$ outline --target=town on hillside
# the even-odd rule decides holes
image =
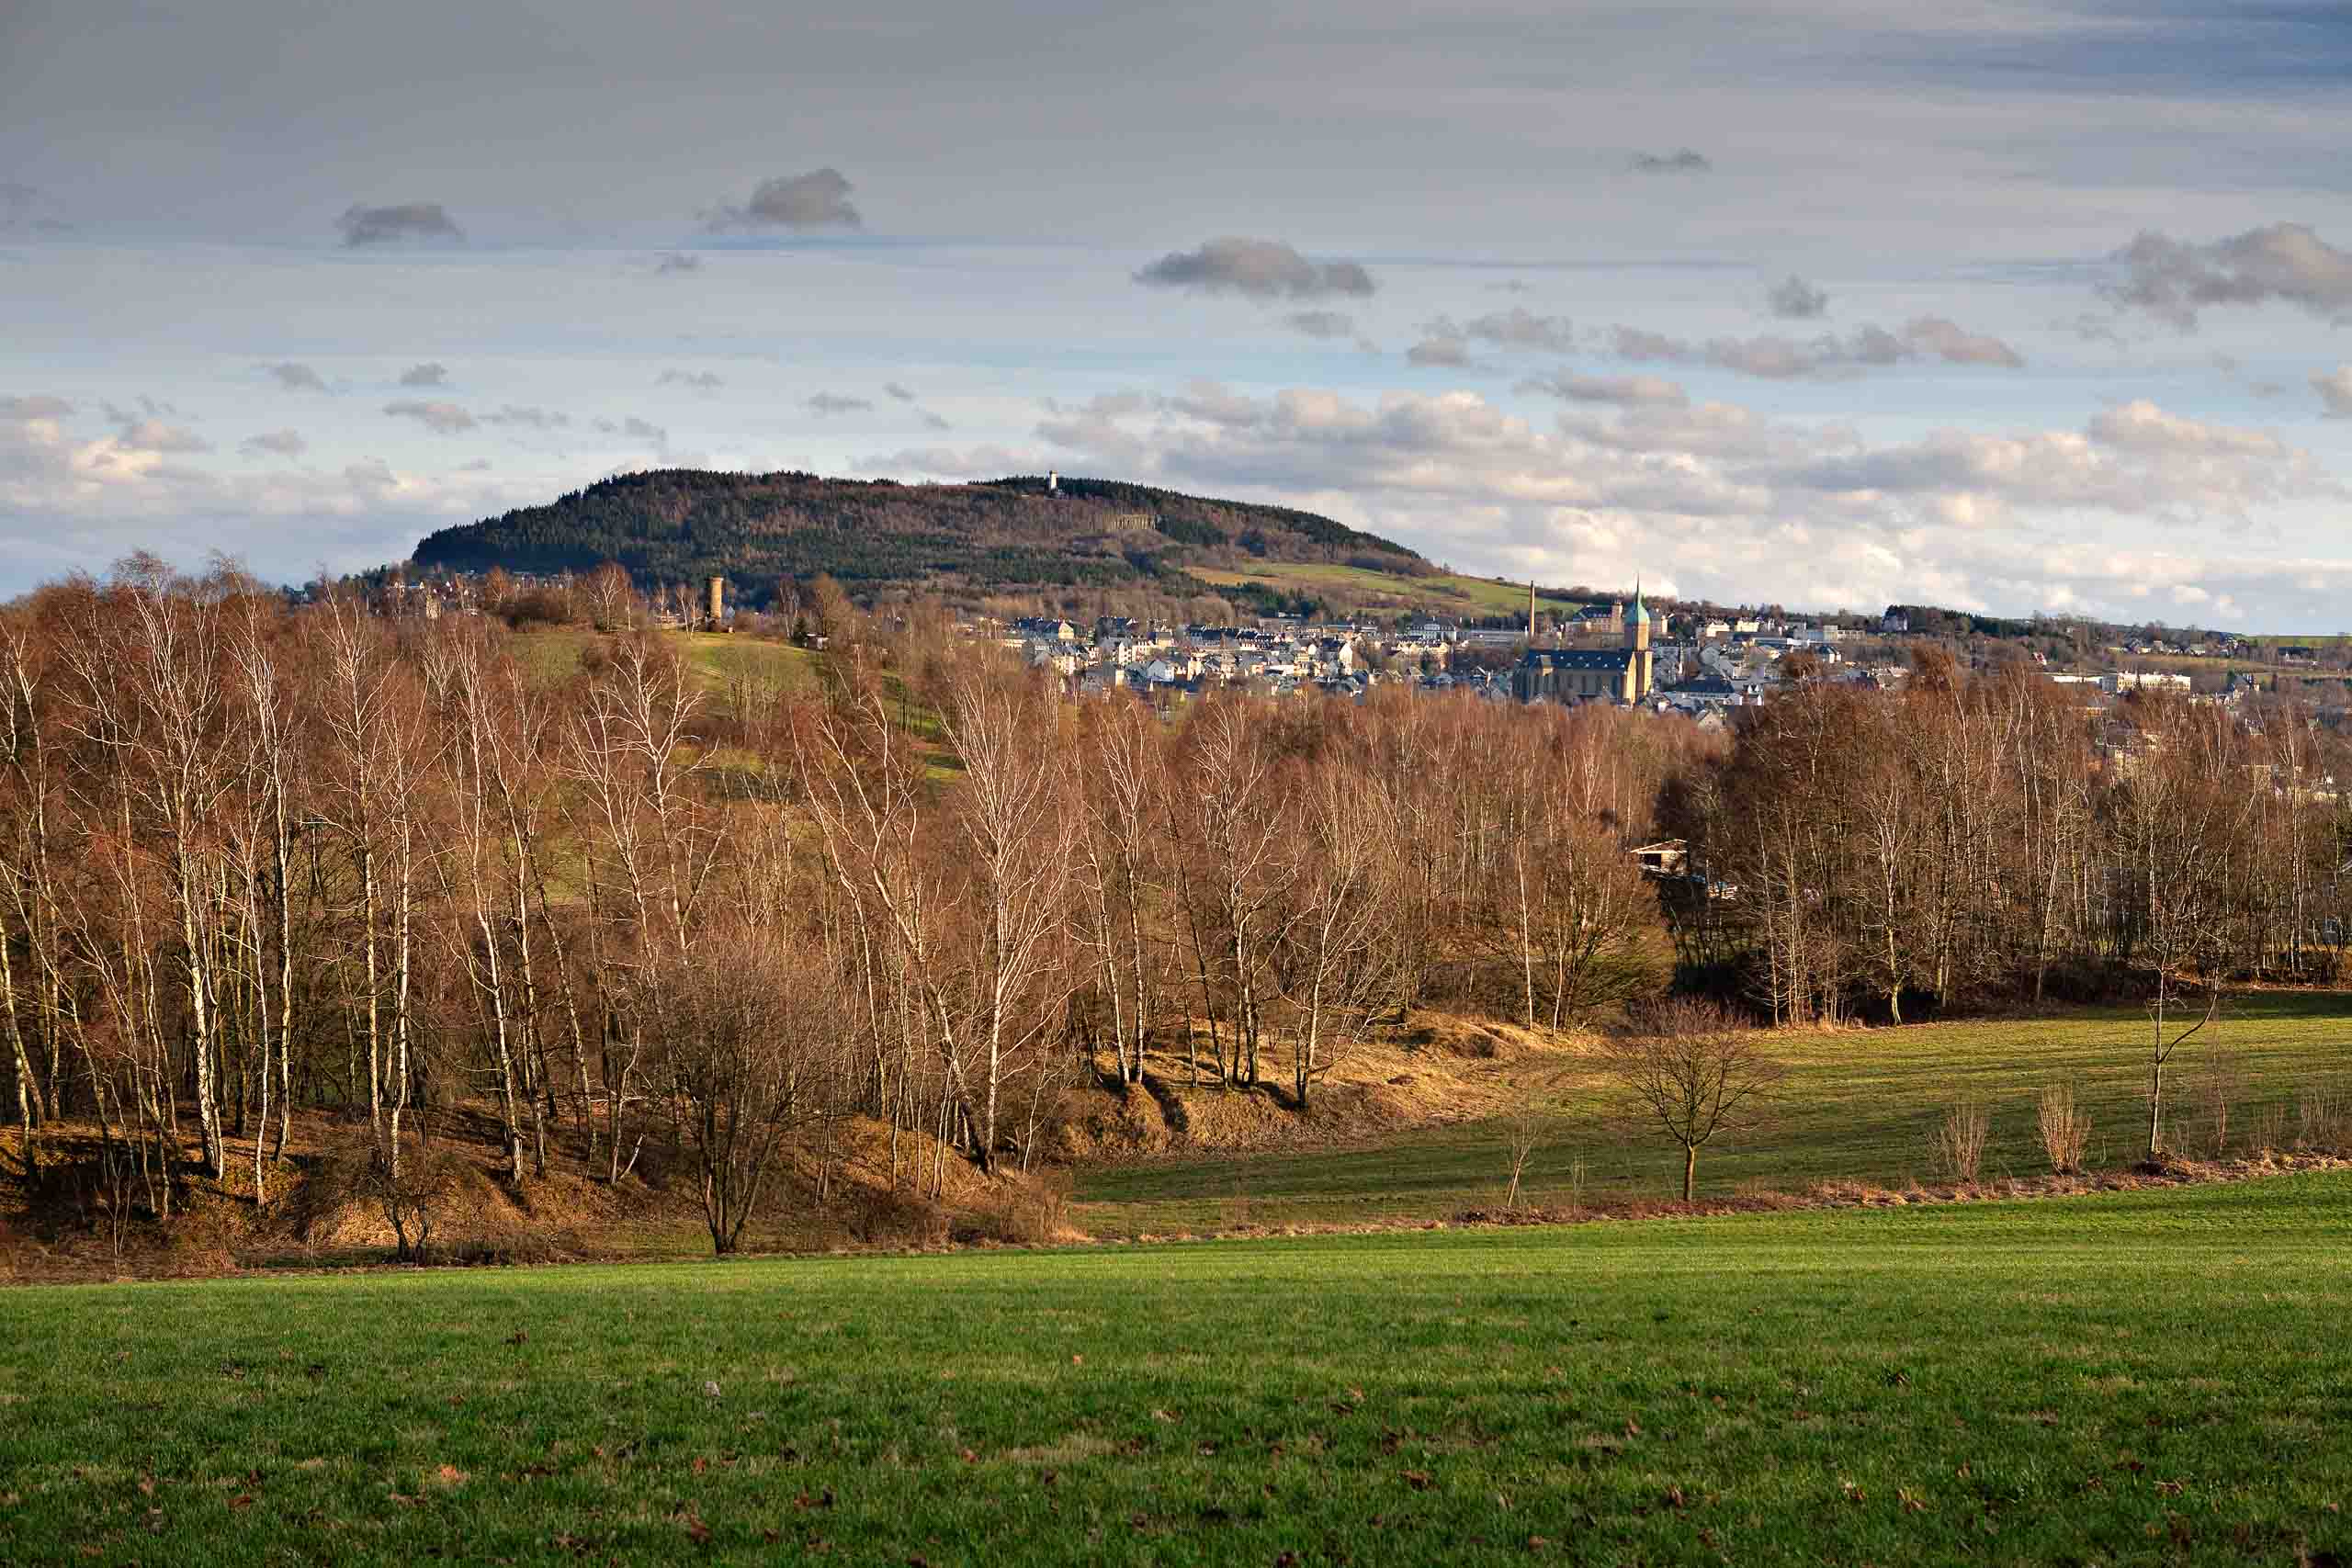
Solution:
[[[1461,694],[1498,704],[1604,704],[1685,716],[1710,728],[1794,682],[1825,682],[1890,690],[1909,677],[1921,649],[1934,647],[1977,666],[2019,661],[2075,694],[2091,716],[2134,692],[2167,692],[2192,702],[2238,705],[2264,690],[2290,691],[2325,728],[2352,726],[2352,688],[2346,643],[2290,642],[2164,626],[2121,627],[2085,622],[1996,622],[1931,607],[1890,605],[1878,615],[1821,615],[1681,604],[1653,608],[1637,585],[1630,598],[1595,598],[1572,614],[1541,614],[1532,590],[1524,615],[1479,619],[1412,612],[1394,615],[1277,614],[1185,620],[1114,614],[963,613],[953,625],[964,644],[1001,646],[1057,678],[1069,699],[1132,695],[1164,710],[1223,688],[1277,697],[1361,698],[1379,688],[1416,694]],[[744,630],[823,649],[832,635],[815,601],[833,587],[772,596],[768,611],[745,611],[723,578],[639,590],[615,568],[590,573],[388,574],[369,588],[386,613],[427,618],[492,612],[518,624],[571,619],[707,631]]]

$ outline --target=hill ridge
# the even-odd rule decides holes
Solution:
[[[420,567],[457,570],[580,571],[616,559],[642,583],[691,582],[714,574],[729,578],[739,595],[757,604],[781,581],[829,573],[854,592],[901,586],[978,592],[1080,586],[1135,586],[1186,593],[1216,592],[1187,570],[1266,562],[1360,565],[1410,577],[1436,570],[1421,555],[1397,543],[1301,509],[1199,496],[1122,480],[1020,475],[950,485],[840,479],[791,469],[759,473],[662,468],[613,476],[545,503],[435,531],[420,540],[412,557]]]

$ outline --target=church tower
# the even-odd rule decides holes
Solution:
[[[1624,624],[1623,645],[1627,651],[1625,700],[1631,703],[1643,702],[1652,688],[1651,624],[1637,581],[1636,591]]]

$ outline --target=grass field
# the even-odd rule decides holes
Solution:
[[[1240,570],[1189,568],[1190,574],[1214,585],[1231,586],[1258,581],[1284,591],[1332,594],[1355,604],[1373,608],[1419,609],[1431,612],[1487,615],[1525,613],[1528,585],[1455,574],[1406,576],[1335,564],[1271,562]],[[1547,593],[1539,595],[1539,606],[1547,613],[1574,614],[1585,603]]]
[[[2352,1553],[2352,1178],[2314,1175],[2182,1190],[1961,1207],[1094,1250],[668,1267],[431,1272],[17,1291],[0,1297],[0,1558],[14,1562],[2324,1562]]]
[[[680,631],[664,634],[675,639],[687,661],[715,687],[738,671],[773,675],[789,683],[812,679],[815,656],[808,650],[783,643],[705,632]],[[578,669],[582,654],[604,635],[583,626],[538,627],[515,638],[512,646],[517,661],[535,680],[560,682]]]
[[[2133,1009],[2104,1009],[2036,1020],[1998,1020],[1781,1035],[1774,1049],[1790,1066],[1776,1124],[1758,1137],[1701,1153],[1700,1192],[1719,1197],[1758,1187],[1796,1193],[1817,1182],[1851,1181],[1894,1187],[1930,1178],[1929,1136],[1950,1105],[1966,1096],[1989,1108],[1993,1134],[1981,1174],[1987,1179],[2047,1174],[2035,1127],[2035,1102],[2044,1086],[2070,1085],[2093,1116],[2092,1166],[2128,1165],[2146,1145],[2146,1016]],[[1487,1121],[1403,1132],[1362,1147],[1132,1162],[1086,1168],[1078,1177],[1074,1223],[1098,1235],[1194,1233],[1248,1220],[1271,1224],[1355,1222],[1378,1217],[1436,1218],[1494,1202],[1506,1177],[1506,1129]],[[2233,1146],[2267,1130],[2293,1138],[2300,1092],[2314,1084],[2352,1091],[2352,998],[2335,993],[2256,992],[2232,998],[2215,1027],[2179,1052],[2167,1077],[2178,1148],[2209,1153],[2214,1068],[2228,1068]],[[1679,1191],[1680,1151],[1667,1145],[1627,1142],[1595,1124],[1600,1084],[1588,1059],[1566,1053],[1532,1053],[1499,1067],[1541,1124],[1543,1141],[1525,1179],[1537,1203],[1561,1202],[1571,1194],[1579,1160],[1586,1197],[1661,1197]]]

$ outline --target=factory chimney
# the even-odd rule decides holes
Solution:
[[[723,605],[724,580],[722,576],[713,575],[707,580],[707,629],[715,632],[723,629]]]

